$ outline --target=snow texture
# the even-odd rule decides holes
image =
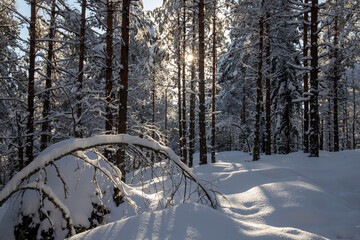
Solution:
[[[186,171],[190,178],[191,178],[207,193],[208,191],[202,183],[196,180],[196,177],[193,175],[192,170],[182,163],[178,156],[169,148],[148,140],[124,134],[118,135],[101,135],[83,139],[71,139],[60,142],[51,146],[43,151],[37,158],[12,178],[9,182],[0,192],[0,206],[16,191],[18,187],[27,177],[32,175],[44,167],[55,161],[76,151],[89,149],[96,146],[124,143],[131,145],[137,145],[150,148],[156,151],[160,151],[166,154],[177,166]],[[214,208],[216,206],[215,199],[210,199]],[[208,193],[209,199],[212,194]]]
[[[55,239],[63,239],[68,233],[75,235],[75,226],[87,229],[103,223],[92,217],[97,206],[103,206],[109,214],[102,212],[94,213],[104,216],[105,223],[121,219],[125,216],[137,214],[138,207],[144,209],[145,198],[150,202],[149,209],[156,209],[157,203],[166,202],[168,196],[160,192],[144,192],[145,188],[150,189],[156,185],[157,180],[141,184],[137,188],[120,182],[122,172],[110,162],[106,162],[99,153],[88,151],[84,152],[79,150],[91,149],[96,146],[124,143],[135,146],[146,147],[162,153],[168,157],[168,161],[154,164],[168,164],[175,165],[190,180],[196,182],[208,199],[212,207],[216,208],[216,199],[212,198],[213,194],[199,181],[188,167],[181,162],[179,158],[172,150],[157,143],[127,135],[120,135],[112,136],[105,135],[82,139],[72,139],[63,141],[48,148],[39,155],[35,160],[14,176],[6,186],[0,192],[0,233],[4,233],[8,239],[14,239],[13,228],[23,220],[18,217],[19,211],[25,216],[32,217],[32,225],[39,226],[41,230],[47,231],[51,227],[56,230]],[[117,208],[112,200],[113,192],[113,187],[118,188],[127,204],[122,204]],[[39,210],[47,216],[46,220],[40,220]],[[174,179],[175,175],[165,180],[163,184],[168,184],[170,179]],[[20,194],[24,190],[28,189],[36,191],[27,191]],[[130,212],[127,205],[133,207]],[[45,200],[38,196],[46,196]],[[144,156],[145,160],[151,161]],[[151,178],[147,175],[146,179]]]
[[[321,152],[321,158],[310,158],[302,153],[296,153],[285,155],[262,156],[262,160],[255,162],[249,162],[251,156],[245,153],[233,152],[217,153],[217,163],[194,167],[194,173],[201,178],[217,182],[218,191],[225,196],[220,198],[220,206],[217,211],[205,206],[192,203],[181,204],[163,210],[131,217],[105,225],[72,237],[71,240],[82,239],[86,240],[109,239],[210,239],[306,239],[360,239],[360,150],[335,153]]]

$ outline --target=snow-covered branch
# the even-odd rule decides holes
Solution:
[[[180,158],[170,148],[163,146],[158,143],[125,134],[118,135],[102,135],[81,139],[71,139],[60,142],[46,149],[32,162],[15,175],[0,192],[0,207],[11,197],[16,193],[29,189],[40,192],[47,199],[61,212],[62,217],[67,223],[67,227],[69,234],[73,235],[75,232],[71,217],[70,212],[65,203],[61,202],[60,197],[56,196],[60,192],[54,192],[50,186],[45,185],[47,181],[43,181],[41,176],[48,165],[54,166],[59,179],[58,184],[62,184],[66,201],[70,182],[62,175],[61,169],[56,166],[55,162],[61,159],[65,161],[71,161],[79,159],[94,170],[92,182],[95,186],[100,203],[103,194],[96,176],[103,176],[113,188],[114,192],[113,199],[118,198],[122,203],[124,199],[136,212],[139,208],[136,203],[132,198],[135,196],[142,198],[147,201],[149,205],[161,204],[165,207],[174,203],[174,196],[180,189],[184,190],[184,201],[190,198],[192,194],[189,189],[187,194],[186,178],[197,185],[198,201],[206,201],[213,208],[217,208],[217,202],[213,192],[208,189],[203,182],[198,179],[193,173],[191,169],[181,162]],[[142,174],[140,179],[142,188],[139,190],[126,184],[122,180],[122,171],[98,151],[90,150],[96,147],[117,145],[126,145],[129,153],[133,152],[135,157],[130,157],[134,172],[141,166],[145,169],[151,170],[151,175],[153,179],[144,179]],[[95,159],[87,155],[92,151],[98,156]],[[69,155],[73,155],[77,158],[68,157],[64,158]],[[185,183],[184,189],[179,187]],[[148,191],[148,196],[144,191]],[[135,163],[139,160],[138,164]]]

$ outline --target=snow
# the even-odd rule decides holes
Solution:
[[[262,156],[261,160],[256,162],[250,162],[251,156],[246,153],[236,152],[226,152],[217,154],[217,163],[194,167],[194,174],[200,178],[212,181],[214,186],[223,196],[219,196],[220,207],[216,210],[191,202],[170,207],[164,210],[147,213],[119,220],[72,237],[71,240],[82,239],[90,240],[107,239],[254,239],[360,239],[360,150],[335,153],[321,152],[319,158],[310,158],[305,154],[299,152],[287,155]]]
[[[182,163],[178,156],[169,148],[148,140],[125,134],[120,134],[118,135],[100,135],[82,139],[71,139],[62,141],[49,147],[39,154],[39,156],[27,166],[14,176],[0,192],[0,204],[4,201],[16,191],[18,187],[25,179],[49,164],[78,150],[83,150],[91,148],[95,146],[125,143],[131,145],[137,145],[150,148],[159,151],[164,152],[174,164],[188,173],[188,175],[196,181],[196,177],[192,174],[192,170]],[[206,193],[206,187],[199,182],[197,182]]]
[[[14,176],[0,192],[0,233],[6,233],[8,240],[14,239],[13,230],[22,218],[18,216],[20,211],[25,216],[31,217],[33,226],[39,225],[40,229],[48,230],[51,222],[55,229],[55,239],[63,239],[68,232],[75,233],[74,226],[84,228],[95,226],[100,222],[92,216],[96,208],[94,204],[103,206],[111,215],[99,212],[105,219],[105,222],[115,221],[129,215],[136,215],[138,208],[145,207],[137,204],[140,203],[145,204],[147,198],[150,202],[150,209],[156,209],[157,203],[165,203],[170,196],[161,193],[145,193],[144,190],[156,187],[156,179],[149,181],[148,186],[140,184],[138,188],[122,183],[120,170],[104,159],[93,151],[80,152],[93,147],[112,144],[126,143],[130,146],[146,147],[162,153],[168,157],[167,165],[171,167],[177,166],[178,173],[182,172],[187,178],[192,180],[202,191],[197,192],[207,195],[211,205],[216,209],[216,200],[204,184],[193,174],[192,170],[182,163],[179,158],[172,150],[157,143],[124,134],[108,136],[104,135],[81,139],[71,139],[60,142],[44,150],[36,159]],[[112,193],[114,186],[120,191],[125,202],[117,209],[112,199]],[[47,217],[42,221],[38,209]],[[21,194],[19,190],[31,189],[36,191],[27,191]],[[164,189],[170,178],[164,178]],[[171,177],[172,180],[182,176],[178,174]],[[47,199],[43,200],[39,195],[44,195]],[[134,208],[129,212],[128,205]],[[151,161],[144,155],[144,160]],[[156,165],[166,164],[164,161]],[[189,192],[191,187],[187,187]]]
[[[56,206],[48,200],[44,201],[45,208],[49,211],[49,215],[52,219],[54,225],[59,229],[63,228],[63,231],[58,235],[56,239],[63,239],[68,232],[67,228],[67,224],[62,218],[69,218],[71,226],[73,224],[88,227],[90,215],[93,208],[92,203],[98,203],[98,198],[96,195],[96,190],[92,182],[94,174],[94,170],[81,161],[77,161],[73,156],[66,156],[56,163],[58,168],[62,170],[66,169],[68,171],[61,171],[62,178],[66,183],[67,190],[66,199],[63,185],[58,177],[55,168],[51,166],[46,168],[47,176],[47,180],[46,185],[42,182],[35,181],[25,185],[21,185],[20,189],[40,189],[49,196],[51,197]],[[0,233],[5,233],[8,240],[14,239],[12,230],[17,222],[18,209],[21,208],[24,215],[33,215],[39,208],[40,204],[38,191],[25,191],[23,201],[20,206],[19,200],[22,198],[16,196],[9,199],[1,209],[4,209],[3,214],[5,215],[0,215]],[[98,174],[97,179],[99,185],[110,184],[104,177]],[[48,221],[42,221],[40,227],[47,229]],[[33,222],[40,223],[37,214],[33,218]],[[91,158],[94,159],[94,154],[92,154]],[[37,178],[36,173],[33,177]],[[62,212],[59,211],[60,207]]]

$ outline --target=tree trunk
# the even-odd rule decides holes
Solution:
[[[167,140],[167,132],[168,124],[167,120],[168,106],[168,87],[166,87],[165,91],[165,95],[164,99],[165,97],[164,116],[164,126],[165,136]]]
[[[122,41],[123,43],[121,49],[121,60],[120,81],[121,86],[119,90],[119,116],[118,133],[126,134],[127,130],[127,109],[128,87],[128,73],[129,69],[128,68],[129,46],[129,36],[130,14],[130,0],[124,0],[122,7],[122,28],[121,26]]]
[[[266,38],[266,69],[267,67],[266,74],[266,82],[265,80],[266,86],[266,104],[265,102],[266,108],[266,140],[265,151],[266,155],[271,155],[271,96],[270,75],[270,68],[271,70],[270,63],[270,52],[271,48],[270,37],[270,14],[271,13],[267,12],[266,17],[266,29],[265,27],[266,34],[265,32]]]
[[[30,40],[29,63],[29,67],[28,90],[28,105],[27,110],[28,114],[27,123],[27,141],[26,152],[27,160],[26,164],[30,163],[34,158],[33,152],[34,144],[34,105],[35,91],[34,87],[35,73],[35,62],[36,32],[36,0],[31,0],[31,11],[30,28],[29,27],[30,34]]]
[[[327,140],[328,146],[328,151],[333,152],[334,148],[333,150],[333,130],[332,113],[332,105],[330,97],[328,100],[327,123],[327,129],[326,127],[328,134],[328,142]]]
[[[164,109],[165,107],[164,113],[165,111],[164,116],[164,122],[165,136],[167,139],[167,110],[168,112],[167,108],[168,110],[167,95],[168,87],[166,87],[165,90],[165,105]]]
[[[338,113],[338,89],[339,71],[338,66],[339,62],[338,45],[338,38],[339,34],[338,23],[338,18],[337,13],[338,15],[337,6],[337,0],[335,2],[336,7],[334,25],[334,48],[335,46],[334,53],[334,72],[333,81],[334,79],[333,86],[334,94],[333,105],[334,103],[333,109],[334,113],[333,118],[334,123],[333,127],[334,141],[334,150],[335,152],[339,151],[339,134]]]
[[[195,48],[194,46],[196,41],[195,30],[196,30],[195,23],[196,23],[195,18],[195,14],[194,12],[192,24],[193,26],[193,33],[192,42],[191,53],[193,57],[192,61],[191,62],[191,79],[190,86],[191,90],[190,97],[190,114],[189,118],[190,122],[189,131],[189,167],[193,167],[193,155],[195,151],[195,99],[195,81],[194,83],[195,75],[195,57],[194,59],[195,53]]]
[[[83,85],[84,71],[85,49],[85,39],[86,17],[86,0],[82,0],[81,22],[80,39],[80,43],[79,62],[79,66],[77,84],[77,97],[76,95],[77,103],[77,113],[76,122],[74,127],[74,131],[75,137],[80,138],[83,136],[82,130],[81,128],[82,106],[82,99],[83,95],[82,91]]]
[[[343,135],[346,135],[344,136],[343,136],[341,141],[342,143],[342,150],[348,150],[349,148],[348,127],[348,123],[347,119],[349,118],[348,113],[347,107],[346,107],[344,103],[343,108],[343,120],[342,127]]]
[[[263,48],[264,22],[264,18],[265,17],[261,16],[259,22],[259,52],[258,61],[259,59],[258,68],[257,90],[256,112],[255,121],[255,137],[254,142],[253,157],[253,161],[256,161],[260,159],[260,120],[261,114],[262,92],[262,78],[263,52]]]
[[[21,171],[24,167],[24,153],[23,135],[23,129],[21,120],[21,116],[19,112],[17,110],[16,115],[17,133],[17,137],[18,153],[18,157],[19,161],[18,166],[18,171]]]
[[[286,140],[283,152],[285,154],[289,154],[291,151],[291,106],[292,102],[291,95],[291,91],[287,92],[286,101],[286,105],[284,114],[285,118],[284,117],[286,128],[284,133]]]
[[[182,64],[183,62],[182,70],[183,68],[182,75],[182,147],[183,147],[182,151],[182,155],[183,159],[182,158],[183,163],[187,165],[187,142],[186,137],[187,133],[186,128],[186,81],[186,0],[183,0],[183,5],[184,3],[183,10],[183,51]]]
[[[49,116],[50,112],[50,89],[52,85],[53,58],[54,54],[53,49],[54,42],[53,41],[55,37],[55,0],[52,0],[51,4],[51,8],[49,34],[48,51],[47,58],[46,79],[44,96],[43,111],[43,118],[42,129],[41,142],[40,151],[44,150],[48,145],[50,141],[50,131],[51,133]]]
[[[318,11],[319,7],[318,4],[318,0],[312,0],[311,13],[311,60],[310,83],[311,87],[310,92],[310,157],[319,157],[319,122],[318,101],[318,93],[319,95],[318,88]]]
[[[309,151],[309,101],[305,99],[304,104],[304,133],[303,145],[304,143],[303,149],[304,153],[308,153]],[[308,53],[308,46],[307,48],[308,40],[308,22],[309,20],[308,13],[307,10],[304,14],[304,22],[303,26],[304,30],[303,35],[303,47],[304,67],[307,68],[308,66],[308,59],[307,61]],[[304,85],[303,89],[305,98],[308,98],[309,83],[309,76],[307,72],[306,72],[303,77]],[[305,4],[308,4],[308,0],[305,0]]]
[[[177,26],[178,28],[176,40],[177,64],[177,75],[178,95],[178,118],[179,142],[180,154],[180,158],[183,159],[183,138],[182,133],[183,135],[182,126],[182,110],[181,91],[181,59],[180,40],[180,36],[181,32],[180,31],[180,13],[178,13],[177,18]]]
[[[106,111],[105,127],[106,133],[109,134],[112,132],[113,128],[113,116],[111,108],[112,103],[114,99],[113,88],[113,82],[112,78],[113,74],[112,62],[113,58],[113,11],[114,11],[113,7],[113,3],[109,0],[107,0],[107,21],[106,48],[107,52],[106,67],[106,102],[105,113]]]
[[[353,102],[353,114],[352,131],[352,149],[356,149],[356,134],[355,136],[356,125],[357,117],[356,119],[357,114],[356,107],[357,107],[356,102],[356,82],[354,76],[354,74],[351,75],[353,75],[352,80],[352,84]],[[352,69],[353,73],[354,73],[354,68],[353,71]]]
[[[122,4],[122,21],[121,34],[122,38],[121,55],[121,60],[120,81],[120,87],[118,93],[119,102],[118,121],[118,134],[127,134],[127,109],[128,87],[128,76],[129,66],[128,62],[129,54],[129,44],[130,40],[129,36],[130,18],[130,0],[124,0]],[[125,146],[122,144],[116,154],[116,164],[120,169],[123,175],[121,180],[126,181],[126,173]]]
[[[242,107],[242,111],[241,115],[242,123],[243,124],[245,125],[246,121],[246,97],[245,90],[245,86],[243,86],[243,92]]]
[[[205,78],[204,65],[205,59],[204,26],[204,21],[205,23],[204,14],[204,9],[205,7],[204,0],[200,0],[199,3],[199,46],[199,93],[199,130],[200,152],[200,164],[207,164],[207,156],[206,135],[205,102]]]
[[[215,0],[214,2],[213,19],[213,24],[212,22],[213,27],[212,46],[212,108],[211,123],[212,127],[211,142],[211,162],[214,163],[216,162],[215,150],[216,140],[216,113],[215,115],[216,109],[216,71],[217,63],[216,65],[217,60],[216,55],[217,54],[216,49],[216,9],[217,5]]]
[[[152,86],[152,122],[153,128],[154,128],[152,132],[152,137],[154,141],[155,139],[155,100],[156,92],[155,88],[156,90],[155,81],[155,74],[153,75]]]
[[[319,135],[320,141],[319,139],[320,143],[318,144],[320,144],[319,148],[320,150],[324,150],[324,119],[321,119],[321,130]]]

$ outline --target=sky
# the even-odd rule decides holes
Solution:
[[[164,0],[143,0],[144,8],[146,10],[153,10],[153,9],[162,5],[162,1]]]
[[[143,0],[144,8],[146,10],[153,10],[153,9],[162,5],[163,0]],[[17,8],[22,12],[30,11],[29,10],[28,4],[27,4],[22,0],[18,1],[17,2]]]
[[[28,17],[30,16],[30,9],[29,5],[24,2],[24,0],[18,0],[17,3],[17,10],[22,14]],[[162,4],[163,0],[143,0],[144,9],[147,10],[152,10],[156,8],[156,7],[160,7]],[[28,32],[27,28],[23,28],[21,31],[21,35],[23,38],[27,38]]]

